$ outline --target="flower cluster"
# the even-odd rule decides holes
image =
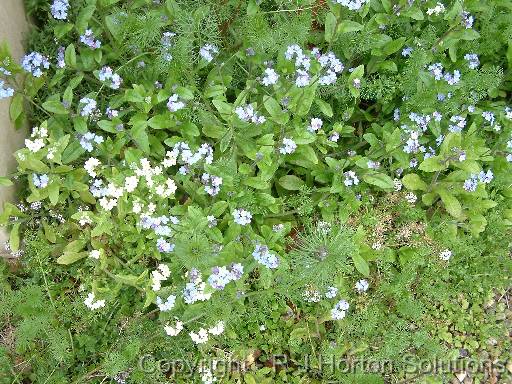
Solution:
[[[367,3],[368,0],[332,0],[336,3],[348,8],[350,10],[355,11],[360,9],[363,5]]]
[[[162,282],[167,280],[170,276],[170,270],[168,266],[164,264],[159,264],[156,270],[152,271],[151,275],[152,277],[152,290],[155,291],[159,291],[161,288],[161,284]]]
[[[237,264],[233,264],[228,268],[224,266],[220,267],[216,267],[212,268],[212,272],[208,279],[208,283],[216,290],[223,290],[228,283],[239,280],[243,274],[243,266],[239,263],[235,263]]]
[[[98,76],[101,82],[106,82],[110,88],[115,89],[119,89],[122,82],[121,78],[118,74],[113,72],[112,68],[107,66],[104,66],[99,72]]]
[[[96,39],[94,33],[91,29],[87,29],[84,33],[84,34],[80,36],[80,42],[92,49],[99,49],[101,46],[101,41]]]
[[[235,113],[241,121],[250,122],[257,124],[261,124],[265,123],[266,119],[263,115],[259,115],[254,109],[253,105],[247,104],[249,105],[241,106],[235,108]]]
[[[276,84],[279,78],[279,76],[276,71],[272,68],[266,68],[262,77],[261,82],[263,85],[268,86]]]
[[[348,187],[352,186],[360,184],[359,183],[359,179],[354,171],[348,171],[344,173],[344,185]]]
[[[52,16],[56,19],[59,20],[66,20],[68,16],[68,11],[70,6],[68,0],[54,0],[50,8]]]
[[[346,312],[349,308],[349,304],[348,302],[344,300],[340,300],[334,307],[331,311],[331,316],[333,320],[339,320],[343,319],[346,315]]]
[[[0,100],[6,98],[12,97],[14,94],[14,89],[10,88],[11,87],[6,87],[5,82],[2,80],[0,80]]]
[[[477,189],[479,182],[485,184],[487,184],[491,182],[494,177],[493,172],[490,170],[486,171],[488,172],[482,171],[478,174],[472,174],[469,178],[464,181],[463,188],[468,192],[473,192]]]
[[[79,140],[81,147],[87,151],[88,152],[92,152],[94,148],[92,144],[99,144],[103,143],[104,139],[102,136],[94,134],[95,133],[89,132],[84,133],[86,134],[80,135],[80,140]]]
[[[217,176],[211,175],[207,173],[204,173],[201,177],[201,182],[202,182],[204,186],[205,192],[211,196],[216,196],[220,191],[220,187],[222,184],[222,178]]]
[[[252,254],[255,260],[259,263],[270,269],[278,268],[279,264],[279,260],[277,256],[271,253],[269,249],[266,245],[256,244],[255,249]]]
[[[105,300],[95,300],[95,294],[91,292],[92,293],[89,293],[87,297],[84,301],[84,304],[91,310],[95,310],[101,308],[105,306]]]
[[[215,45],[211,44],[207,44],[200,48],[199,55],[205,60],[209,63],[214,60],[214,56],[218,54],[218,49]]]
[[[235,222],[240,225],[244,226],[249,224],[251,223],[252,215],[250,212],[243,209],[235,209],[232,213]]]
[[[210,299],[212,293],[205,293],[206,283],[202,281],[201,274],[196,270],[194,269],[188,272],[189,281],[183,290],[183,298],[186,304],[192,304],[198,301],[206,301]]]
[[[181,109],[185,108],[186,105],[184,101],[179,100],[179,96],[180,95],[174,94],[170,96],[168,100],[167,107],[170,112],[176,112]]]
[[[26,72],[30,73],[35,77],[40,78],[43,74],[43,69],[50,69],[50,63],[47,57],[43,56],[40,52],[33,52],[24,56],[22,60],[21,66]]]
[[[279,152],[282,154],[290,154],[294,152],[296,150],[297,146],[297,145],[292,139],[284,137],[283,140],[282,146],[280,147]]]

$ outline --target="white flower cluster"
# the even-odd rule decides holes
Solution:
[[[96,249],[89,252],[89,257],[93,259],[97,260],[99,259],[101,255],[101,251]]]
[[[279,78],[279,76],[276,71],[272,68],[266,68],[262,77],[261,82],[263,85],[268,86],[276,84]]]
[[[63,69],[61,68],[65,68],[66,65],[65,60],[65,47],[61,46],[59,46],[57,50],[57,67]]]
[[[433,8],[429,8],[427,9],[427,13],[429,16],[435,14],[436,16],[440,14],[445,12],[446,8],[445,7],[441,2],[437,2],[436,6]]]
[[[49,182],[49,178],[47,174],[37,175],[38,174],[33,174],[33,180],[32,178],[33,183],[36,188],[42,189],[47,187]]]
[[[201,57],[209,63],[213,60],[215,55],[219,52],[217,47],[215,45],[211,44],[206,44],[200,49],[199,54]]]
[[[168,110],[171,112],[176,112],[184,108],[186,104],[183,101],[179,100],[179,95],[177,94],[173,94],[173,95],[169,97],[167,105]]]
[[[207,342],[209,338],[208,335],[209,334],[216,336],[217,336],[223,333],[224,331],[225,326],[223,321],[219,321],[217,324],[207,330],[207,329],[202,328],[201,327],[197,333],[193,332],[190,332],[189,334],[192,340],[195,344],[202,344]]]
[[[369,284],[367,280],[364,279],[358,280],[355,285],[355,289],[356,289],[358,293],[363,293],[367,291],[369,287]]]
[[[212,164],[213,160],[213,149],[210,145],[205,143],[200,146],[196,152],[192,151],[187,143],[181,142],[177,142],[174,147],[172,151],[167,152],[168,161],[163,161],[170,165],[173,162],[177,162],[178,160],[185,165],[190,166],[195,164],[202,160],[207,164]],[[181,174],[187,173],[180,169]]]
[[[54,0],[50,8],[52,16],[56,19],[59,20],[66,20],[68,16],[67,12],[68,12],[70,6],[68,0]]]
[[[95,310],[101,308],[105,306],[105,300],[95,300],[95,296],[93,292],[89,293],[87,297],[84,301],[84,304],[91,310]]]
[[[4,81],[2,80],[0,80],[0,100],[6,98],[12,97],[14,94],[14,89],[6,86]]]
[[[100,81],[108,83],[109,87],[116,90],[119,89],[122,82],[122,78],[116,73],[113,72],[112,68],[108,66],[104,66],[99,72],[98,76],[100,80]]]
[[[277,256],[271,253],[269,249],[266,245],[256,244],[255,249],[252,254],[255,260],[259,263],[270,269],[278,268],[279,264],[279,260]]]
[[[86,132],[86,133],[80,136],[80,145],[88,152],[92,152],[94,148],[92,143],[99,144],[103,143],[104,139],[102,136],[94,134],[95,133],[90,132]]]
[[[303,292],[302,293],[302,297],[306,302],[311,303],[317,303],[321,301],[321,294],[319,290],[311,286],[307,286]]]
[[[188,273],[189,281],[186,285],[183,291],[183,297],[186,304],[192,304],[198,301],[206,301],[210,299],[212,293],[205,293],[206,283],[202,281],[201,275],[199,271],[193,269]]]
[[[253,106],[249,104],[246,104],[248,105],[236,107],[234,112],[238,117],[241,120],[247,122],[251,122],[255,124],[261,124],[265,123],[266,119],[264,116],[260,115],[255,111]]]
[[[311,51],[316,57],[322,68],[326,70],[326,73],[319,77],[318,81],[320,85],[327,85],[334,84],[337,79],[337,75],[343,71],[344,66],[341,62],[335,55],[333,52],[328,52],[327,54],[321,55],[318,49],[316,48]]]
[[[33,52],[28,54],[23,57],[21,65],[26,72],[31,73],[35,77],[41,77],[43,74],[43,69],[49,69],[50,65],[48,58],[44,56],[38,52]]]
[[[42,128],[34,127],[32,131],[31,138],[33,138],[33,140],[29,139],[25,139],[25,146],[32,152],[37,152],[41,149],[44,148],[45,144],[44,139],[48,137],[48,133],[46,128]]]
[[[307,128],[308,131],[314,133],[321,129],[323,122],[320,118],[312,118],[310,122],[310,124]]]
[[[448,261],[452,256],[452,251],[448,250],[450,249],[446,249],[439,253],[439,255],[440,259],[444,261]]]
[[[240,208],[241,209],[235,209],[232,213],[235,222],[240,225],[247,225],[251,223],[252,215],[250,212]]]
[[[170,276],[170,270],[168,266],[164,264],[159,264],[156,270],[152,271],[151,275],[152,277],[152,290],[156,292],[160,290],[161,288],[161,284],[162,282],[167,280]]]
[[[428,69],[437,81],[444,79],[449,85],[453,85],[458,84],[461,78],[460,71],[458,70],[454,70],[453,74],[452,74],[448,72],[443,72],[443,65],[440,63],[434,63],[429,66]]]
[[[80,115],[84,117],[86,117],[92,115],[96,110],[97,106],[97,102],[93,99],[87,97],[83,97],[85,98],[80,99],[79,104],[81,110],[80,111]]]
[[[208,277],[208,282],[213,289],[219,290],[223,290],[228,283],[239,280],[243,275],[243,266],[239,263],[230,265],[229,270],[226,266],[212,268],[212,274]]]
[[[101,165],[100,159],[99,161],[97,158],[91,157],[84,164],[84,169],[86,170],[90,177],[95,178],[96,178],[97,174],[95,169]]]
[[[81,42],[87,46],[92,49],[99,49],[101,46],[101,41],[96,39],[94,34],[92,30],[91,29],[87,29],[84,34],[80,36],[80,42]]]
[[[369,0],[333,0],[335,3],[340,4],[348,8],[348,9],[353,11],[358,10]]]
[[[163,55],[164,60],[170,62],[172,59],[172,55],[170,51],[172,47],[172,38],[177,35],[173,32],[167,31],[163,33],[161,40]]]
[[[159,296],[157,296],[156,301],[156,303],[160,311],[164,312],[169,311],[173,308],[174,308],[176,300],[176,296],[174,295],[169,295],[167,299],[165,301]]]
[[[172,326],[168,323],[164,328],[165,331],[168,336],[177,336],[183,329],[183,322],[182,322],[175,318],[176,322],[174,326]]]
[[[201,182],[202,182],[204,186],[205,192],[211,196],[216,196],[220,191],[220,185],[221,187],[223,181],[221,177],[216,176],[208,174],[209,173],[203,173],[201,177]]]
[[[122,187],[116,187],[114,183],[109,183],[105,188],[103,181],[100,179],[94,179],[89,190],[94,197],[99,198],[99,203],[102,208],[107,211],[111,210],[117,206],[118,200],[123,194],[124,192]]]
[[[329,299],[335,298],[336,297],[338,293],[338,289],[336,287],[332,286],[331,286],[327,288],[327,292],[325,293],[325,297]]]
[[[359,184],[359,179],[355,173],[354,171],[348,171],[344,173],[345,178],[344,179],[344,185],[348,187]]]
[[[331,311],[331,317],[335,320],[339,320],[343,319],[346,315],[346,312],[349,308],[349,304],[348,302],[344,300],[340,300],[334,307]]]
[[[284,137],[283,140],[282,146],[280,147],[279,152],[282,154],[291,154],[296,150],[297,146],[297,145],[292,139]]]
[[[291,60],[295,58],[296,75],[295,84],[298,87],[304,87],[310,84],[310,76],[309,71],[311,63],[310,58],[305,55],[302,50],[298,45],[294,44],[287,47],[287,49],[285,53],[285,57],[287,60]]]

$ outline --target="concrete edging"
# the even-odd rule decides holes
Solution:
[[[1,0],[0,25],[0,43],[7,43],[15,60],[19,61],[24,54],[24,47],[23,40],[28,29],[28,24],[23,2],[23,0]],[[26,135],[26,130],[22,129],[16,130],[10,121],[9,114],[10,99],[4,99],[0,101],[0,129],[1,133],[0,148],[0,176],[9,175],[16,167],[16,162],[13,156],[14,152],[23,146],[23,142]],[[0,211],[5,201],[13,201],[15,197],[15,191],[13,187],[2,187],[0,190]],[[0,228],[0,255],[5,255],[3,243],[9,239],[8,233],[4,228]]]

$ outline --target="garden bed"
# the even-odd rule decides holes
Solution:
[[[0,222],[10,231],[8,249],[14,261],[1,264],[0,371],[9,382],[28,383],[330,383],[507,383],[512,379],[510,310],[512,157],[511,65],[512,7],[508,2],[478,1],[301,0],[201,0],[32,0],[25,3],[34,24],[27,36],[26,55],[18,61],[6,47],[0,51],[0,97],[10,100],[10,115],[16,127],[33,126],[23,148],[14,152],[18,168],[0,179],[3,185],[17,184],[19,203],[5,202]]]

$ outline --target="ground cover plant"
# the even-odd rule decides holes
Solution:
[[[506,383],[512,381],[510,309],[512,158],[512,1],[256,0],[27,0],[26,7],[34,22],[21,63],[12,59],[5,44],[0,51],[0,97],[11,99],[10,116],[18,127],[31,126],[24,148],[16,152],[17,171],[0,179],[3,185],[17,184],[20,203],[5,203],[0,220],[11,231],[7,248],[13,260],[2,262],[0,377],[6,383],[448,383]]]

